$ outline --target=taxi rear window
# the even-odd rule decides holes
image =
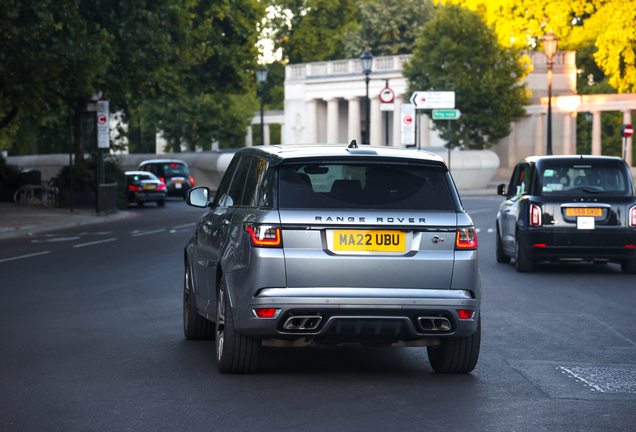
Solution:
[[[623,166],[619,162],[609,161],[596,161],[582,160],[578,162],[556,162],[544,163],[541,167],[538,178],[539,182],[539,189],[544,196],[557,195],[584,194],[624,195],[631,193],[631,183]]]
[[[455,211],[444,172],[441,168],[421,165],[376,163],[312,163],[282,165],[279,172],[279,204],[281,209],[340,209],[344,208],[355,209],[381,209],[441,211]]]

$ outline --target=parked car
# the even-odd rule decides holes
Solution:
[[[222,373],[250,373],[256,371],[262,343],[275,346],[356,343],[380,346],[389,345],[427,347],[432,369],[442,373],[467,373],[473,371],[479,356],[481,285],[477,257],[477,239],[472,220],[464,210],[444,160],[432,153],[385,147],[351,145],[269,146],[242,149],[235,154],[210,204],[211,190],[200,186],[189,191],[187,204],[210,210],[202,216],[184,250],[184,331],[186,339],[215,339],[218,368]]]
[[[127,180],[127,191],[129,203],[135,203],[139,206],[143,206],[147,201],[155,201],[160,208],[165,205],[167,193],[165,184],[153,174],[149,172],[137,171],[129,171],[125,173]]]
[[[506,197],[499,210],[496,223],[496,256],[499,263],[507,263],[514,257],[516,269],[520,272],[532,272],[535,263],[544,261],[559,262],[584,261],[598,263],[619,262],[624,273],[636,273],[636,201],[633,181],[627,164],[621,158],[596,156],[553,156],[539,157],[533,156],[520,161],[514,169],[509,185],[499,185],[497,193]]]
[[[150,172],[157,176],[160,180],[166,184],[168,196],[180,196],[185,198],[187,191],[194,187],[195,183],[194,179],[190,174],[187,164],[179,160],[147,160],[139,164],[138,170]]]

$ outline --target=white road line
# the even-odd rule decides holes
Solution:
[[[165,231],[165,229],[160,229],[158,230],[145,232],[135,233],[137,234],[132,234],[132,237],[134,237],[146,235],[157,233]]]
[[[478,234],[481,230],[480,228],[476,228],[475,230]]]
[[[185,225],[174,226],[173,229],[177,229],[184,228],[197,225],[196,224],[196,222],[192,222],[194,223],[183,224]]]
[[[86,246],[92,245],[109,242],[117,240],[117,238],[110,238],[112,239],[108,239],[91,242],[82,244],[74,245],[73,248],[78,248]]]
[[[494,231],[494,229],[490,228],[488,229],[487,230],[488,233],[493,233]]]
[[[9,261],[26,258],[42,255],[51,253],[51,251],[46,251],[42,252],[31,254],[20,256],[9,258],[4,259],[0,259],[0,262],[4,262]]]

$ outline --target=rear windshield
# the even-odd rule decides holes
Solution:
[[[159,165],[159,171],[163,176],[168,177],[181,176],[188,177],[188,170],[184,164],[176,163],[165,163]]]
[[[141,174],[128,175],[127,177],[129,182],[138,182],[142,180],[158,180],[158,179],[154,174],[150,173],[139,173]]]
[[[382,209],[455,211],[443,169],[435,167],[401,164],[373,163],[309,163],[285,165],[281,166],[279,174],[279,203],[281,209]]]
[[[627,176],[623,164],[612,161],[587,161],[583,160],[575,162],[554,161],[543,163],[539,172],[538,178],[541,195],[548,196],[557,195],[588,194],[623,195],[631,193],[631,178]]]

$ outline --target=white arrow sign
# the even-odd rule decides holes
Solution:
[[[416,109],[441,109],[448,108],[452,109],[455,108],[455,91],[435,91],[433,92],[417,91],[411,95],[411,103],[414,105]]]

